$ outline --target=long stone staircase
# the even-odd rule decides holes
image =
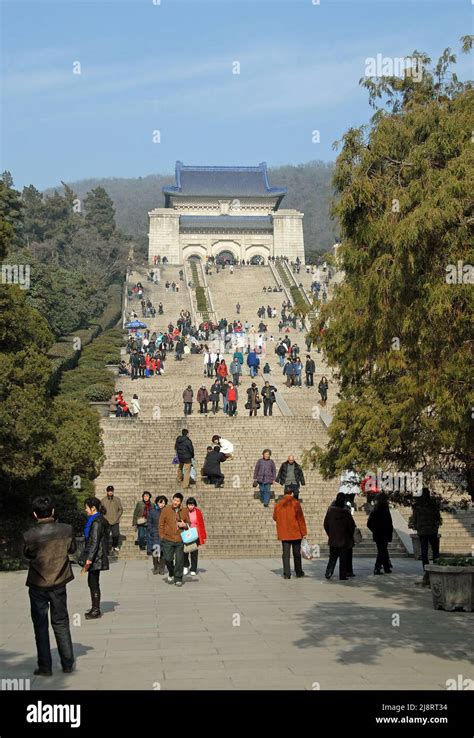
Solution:
[[[319,415],[317,384],[323,373],[330,381],[327,410],[331,410],[337,400],[337,385],[323,359],[314,349],[311,353],[316,362],[315,388],[286,387],[274,350],[277,339],[282,293],[263,293],[262,288],[275,284],[269,267],[235,267],[233,275],[226,269],[207,278],[217,316],[225,317],[230,321],[237,317],[235,306],[238,301],[241,306],[240,319],[258,327],[257,308],[268,304],[277,308],[277,319],[263,318],[276,342],[267,341],[261,367],[268,360],[272,373],[265,376],[277,387],[281,409],[274,405],[274,417],[249,417],[245,408],[246,390],[252,381],[245,367],[239,392],[238,417],[228,418],[220,408],[218,415],[200,416],[195,401],[192,415],[184,418],[182,392],[189,383],[196,393],[202,384],[209,388],[212,380],[205,377],[202,356],[186,354],[180,363],[171,354],[166,362],[164,375],[132,381],[128,378],[119,378],[116,385],[129,400],[134,392],[139,396],[141,410],[140,419],[107,418],[102,421],[106,461],[96,482],[97,494],[102,497],[108,484],[113,484],[125,508],[121,523],[122,545],[120,557],[141,558],[145,556],[135,544],[136,533],[132,526],[133,510],[143,491],[148,490],[154,496],[164,494],[169,498],[182,486],[176,482],[176,468],[172,463],[175,439],[184,427],[188,428],[196,451],[197,482],[183,494],[196,497],[204,515],[209,539],[202,552],[206,556],[239,558],[277,555],[280,551],[272,518],[273,500],[268,509],[263,507],[252,484],[254,467],[264,448],[270,448],[277,468],[292,453],[299,462],[303,452],[315,443],[324,447],[327,441],[327,430]],[[143,282],[146,296],[157,306],[162,301],[165,314],[145,321],[151,330],[165,329],[169,322],[175,323],[181,309],[190,310],[190,301],[186,283],[179,280],[180,266],[167,265],[161,269],[161,281],[157,284],[147,281],[144,268],[131,273],[130,283]],[[322,557],[327,553],[327,539],[322,525],[326,509],[337,494],[338,480],[324,481],[316,470],[309,469],[305,471],[306,486],[300,489],[310,542],[319,545]],[[203,483],[200,472],[207,448],[215,432],[231,440],[235,447],[234,458],[221,465],[226,479],[224,487],[218,490]],[[441,542],[442,551],[457,552],[471,550],[473,513],[469,511],[457,516],[445,516]],[[366,525],[366,512],[355,512],[355,519],[364,539],[354,550],[354,556],[375,556],[375,547]],[[391,549],[391,557],[406,556],[406,550],[396,534]],[[290,338],[300,345],[303,361],[306,354],[303,335],[291,329]],[[179,284],[180,292],[165,291],[166,280]],[[273,485],[277,499],[282,493],[282,487]],[[138,300],[129,304],[140,314]],[[263,385],[263,375],[256,379],[259,388]]]

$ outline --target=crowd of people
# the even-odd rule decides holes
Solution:
[[[75,661],[67,603],[67,584],[74,579],[70,558],[74,556],[86,576],[92,606],[83,614],[86,620],[101,619],[101,574],[110,568],[109,554],[119,548],[119,523],[124,511],[121,502],[115,495],[113,486],[109,485],[102,500],[92,496],[84,501],[85,522],[83,550],[77,555],[77,545],[72,526],[58,521],[52,499],[46,496],[38,497],[32,502],[32,513],[36,523],[24,535],[24,554],[29,563],[26,584],[28,588],[37,653],[37,667],[33,674],[45,677],[52,676],[52,659],[49,636],[49,611],[63,673],[70,674],[74,671]],[[182,493],[174,492],[170,505],[166,495],[157,495],[152,502],[152,493],[144,491],[133,515],[138,537],[137,543],[153,560],[153,574],[160,575],[167,573],[164,582],[182,588],[184,577],[197,577],[199,550],[207,541],[204,517],[195,497],[184,498]],[[270,449],[265,449],[256,467],[257,483],[262,487],[282,478],[283,495],[275,504],[273,511],[277,537],[282,546],[283,579],[289,580],[292,576],[290,558],[292,552],[295,578],[305,577],[301,558],[313,558],[308,553],[308,528],[294,482],[287,481],[296,477],[297,463],[289,457],[285,474],[276,475]],[[339,581],[347,581],[354,577],[352,551],[359,539],[351,506],[341,490],[327,510],[323,525],[328,538],[329,556],[324,575],[330,581],[339,561]],[[438,529],[441,523],[439,504],[426,486],[414,503],[410,526],[416,530],[421,541],[423,570],[428,563],[428,545],[432,547],[434,561],[439,555]],[[388,499],[384,492],[380,492],[366,522],[378,549],[373,575],[390,574],[394,569],[387,550],[393,536],[393,526]],[[215,452],[226,458],[226,440],[214,435]],[[425,572],[422,584],[429,586],[429,575]],[[265,500],[268,493],[260,489]]]

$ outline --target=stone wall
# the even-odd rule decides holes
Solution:
[[[274,234],[274,247],[273,256],[287,256],[290,261],[295,261],[297,257],[300,259],[301,263],[305,263],[303,228],[302,223],[303,213],[295,210],[278,210],[273,214]]]
[[[166,256],[168,262],[174,264],[181,263],[180,256],[179,217],[179,212],[165,208],[157,208],[149,213],[149,250],[148,259],[149,263],[153,263],[153,257],[159,255],[162,257]]]
[[[302,221],[303,214],[295,210],[282,210],[273,212],[274,233],[256,231],[252,233],[232,232],[214,233],[180,232],[179,219],[182,212],[190,213],[190,211],[167,208],[156,208],[149,213],[149,263],[153,263],[153,256],[166,257],[170,264],[181,264],[191,256],[199,256],[204,260],[207,255],[214,256],[225,250],[232,252],[235,258],[249,260],[258,254],[267,260],[269,256],[286,256],[291,260],[298,258],[304,263],[304,247]]]

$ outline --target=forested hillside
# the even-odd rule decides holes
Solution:
[[[330,218],[329,206],[333,191],[331,181],[333,173],[333,164],[314,161],[296,166],[287,165],[268,170],[271,186],[283,186],[289,188],[283,202],[283,207],[300,209],[304,214],[305,253],[328,251],[337,239],[337,224]],[[167,175],[153,175],[136,178],[115,178],[89,179],[69,184],[80,199],[89,191],[98,186],[104,187],[114,204],[117,227],[125,233],[137,238],[145,239],[148,232],[148,211],[156,207],[164,207],[162,188],[165,184],[174,184],[174,172]],[[63,191],[60,186],[57,191]]]

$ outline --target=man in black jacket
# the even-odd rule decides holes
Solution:
[[[272,416],[272,411],[273,405],[276,401],[276,394],[277,389],[266,380],[264,387],[262,388],[261,395],[263,399],[264,411],[264,416]]]
[[[188,489],[190,484],[190,476],[192,461],[194,457],[194,448],[191,440],[188,435],[188,429],[183,429],[181,435],[176,438],[175,445],[175,449],[179,462],[177,470],[177,481],[183,483],[183,489]]]
[[[300,485],[305,486],[305,480],[303,471],[300,465],[295,461],[295,457],[293,455],[289,455],[287,461],[281,465],[276,478],[276,482],[284,486],[285,489],[292,489],[294,498],[297,499],[299,498]]]
[[[330,554],[325,574],[326,579],[331,579],[338,559],[339,559],[339,580],[348,580],[348,573],[347,569],[348,561],[348,552],[352,548],[355,525],[351,512],[345,503],[345,496],[343,492],[339,492],[336,497],[335,503],[328,508],[323,525],[328,537],[328,544],[330,548]]]
[[[68,555],[76,551],[76,544],[71,525],[59,523],[54,518],[54,508],[51,499],[47,497],[38,497],[33,502],[33,515],[38,523],[24,533],[24,555],[30,562],[26,584],[29,588],[31,611],[37,649],[38,667],[34,672],[35,675],[52,676],[52,660],[50,647],[48,613],[51,608],[51,623],[55,636],[63,672],[72,673],[74,664],[74,656],[68,616],[66,586],[74,577]]]
[[[315,364],[314,360],[311,359],[310,355],[307,355],[306,360],[305,366],[306,382],[306,386],[310,387],[314,386],[314,382]]]
[[[202,475],[208,479],[210,484],[214,484],[217,489],[223,486],[225,478],[221,471],[221,463],[225,462],[227,458],[227,455],[221,452],[220,446],[216,445],[213,449],[208,450],[202,471]]]
[[[140,356],[135,348],[130,358],[131,368],[131,376],[132,380],[138,378],[139,369],[140,365]]]

